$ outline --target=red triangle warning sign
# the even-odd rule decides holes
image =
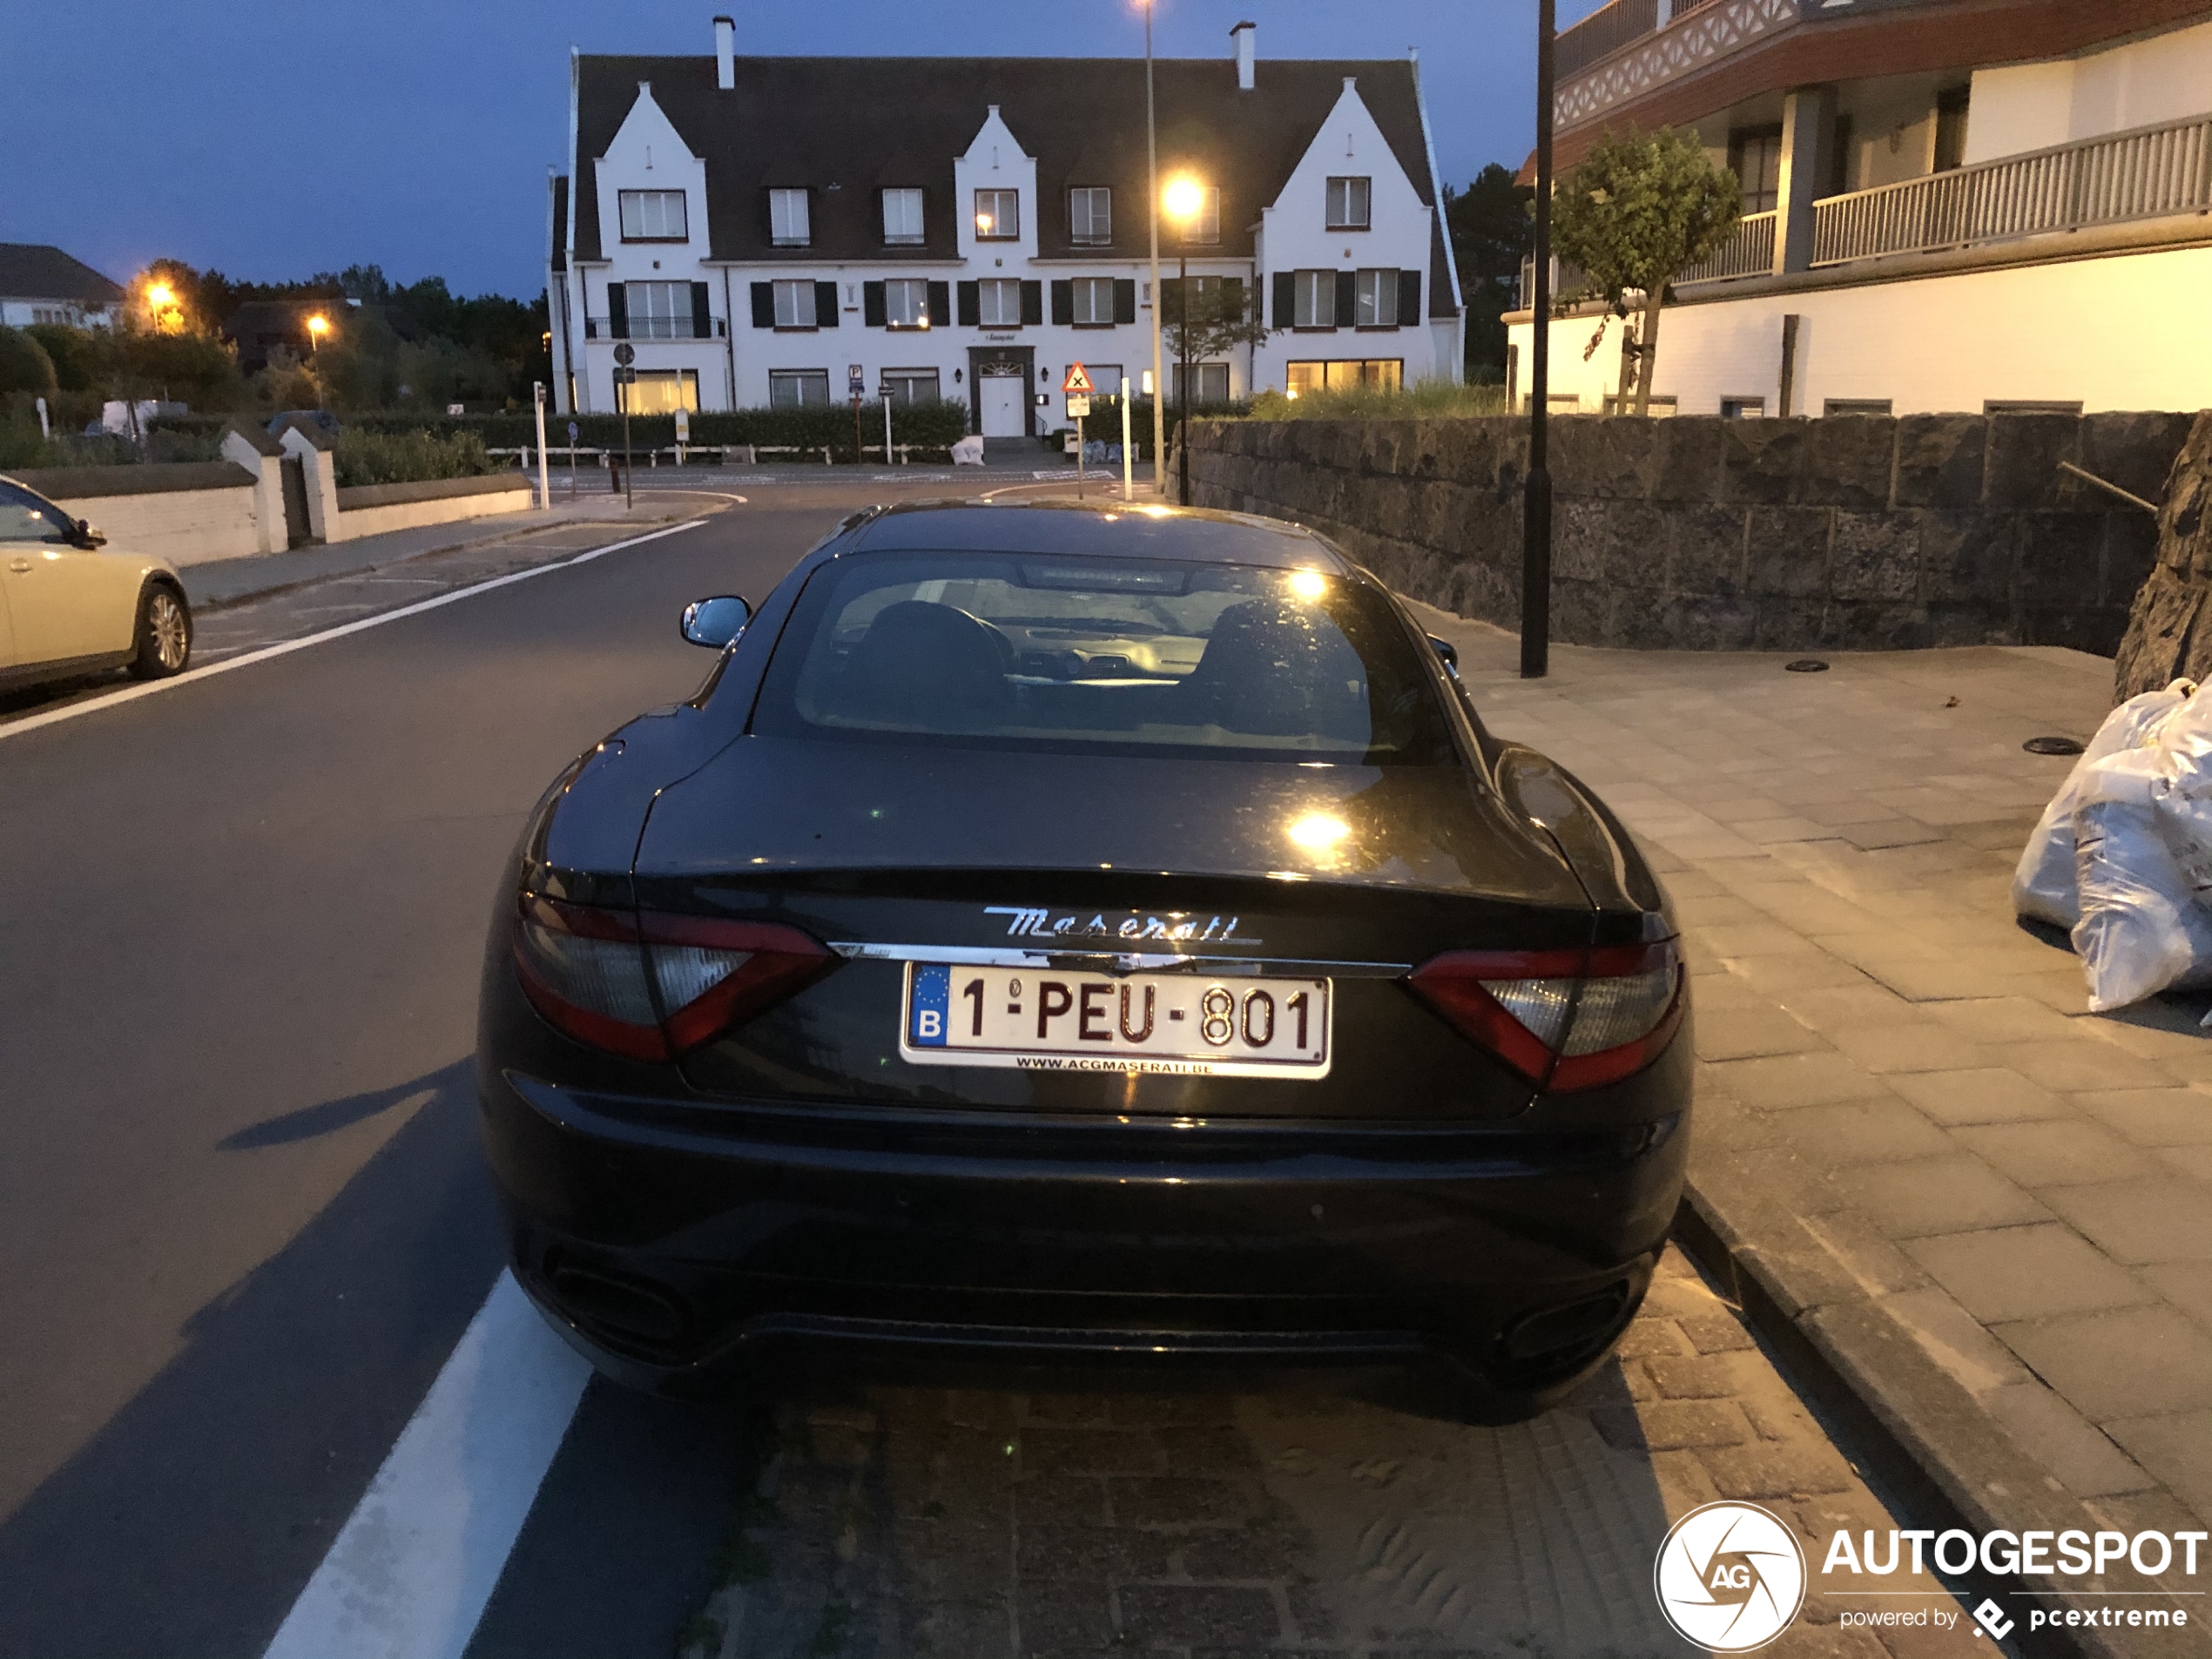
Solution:
[[[1077,362],[1072,365],[1063,383],[1062,390],[1064,394],[1076,395],[1086,395],[1091,393],[1094,388],[1082,364]]]

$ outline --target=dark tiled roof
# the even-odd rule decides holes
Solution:
[[[0,295],[20,299],[57,299],[98,306],[117,303],[125,298],[125,289],[96,270],[51,245],[0,243]]]
[[[953,162],[968,150],[992,105],[1036,165],[1043,222],[1035,227],[1041,258],[1134,257],[1145,253],[1144,75],[1143,61],[1113,58],[738,57],[732,91],[718,91],[713,57],[587,55],[580,60],[574,237],[578,259],[602,258],[598,200],[590,170],[619,131],[643,83],[706,168],[711,259],[815,263],[956,258]],[[1218,59],[1157,61],[1155,65],[1160,171],[1163,179],[1185,164],[1222,189],[1221,242],[1205,251],[1216,258],[1251,258],[1261,208],[1272,202],[1351,78],[1424,203],[1436,205],[1409,61],[1264,60],[1258,64],[1255,91],[1239,91],[1233,59]],[[882,245],[876,190],[894,182],[924,187],[926,244],[892,249]],[[812,186],[812,245],[801,250],[771,246],[765,192],[770,185]],[[1114,190],[1113,245],[1077,246],[1069,241],[1065,191],[1099,184]],[[1440,216],[1430,261],[1431,314],[1451,315]]]

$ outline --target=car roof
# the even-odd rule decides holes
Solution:
[[[1323,568],[1349,575],[1354,568],[1336,549],[1302,526],[1244,514],[1146,503],[964,500],[900,503],[873,514],[838,552],[938,550],[984,552],[1016,552],[1161,558],[1277,568]]]

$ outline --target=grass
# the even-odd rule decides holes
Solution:
[[[1258,420],[1327,420],[1433,419],[1499,415],[1507,413],[1503,385],[1470,385],[1443,381],[1426,381],[1399,391],[1366,388],[1308,392],[1294,399],[1278,392],[1263,392],[1253,398],[1249,418]]]

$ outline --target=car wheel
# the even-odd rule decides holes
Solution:
[[[181,671],[189,661],[192,631],[191,616],[183,597],[167,586],[150,585],[142,595],[139,604],[133,656],[128,666],[131,676],[145,681],[166,678]]]

